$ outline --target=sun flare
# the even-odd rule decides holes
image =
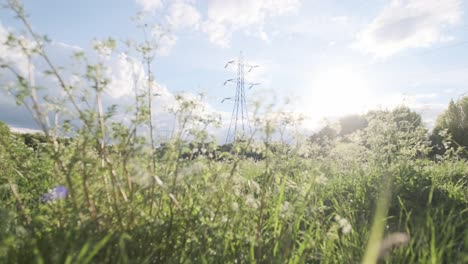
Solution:
[[[312,115],[323,117],[336,116],[364,112],[368,106],[370,97],[370,84],[368,79],[361,73],[349,67],[333,67],[320,72],[313,76],[311,88],[308,95],[309,103],[308,108]]]

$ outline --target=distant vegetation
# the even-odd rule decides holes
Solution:
[[[443,153],[451,149],[456,150],[461,155],[466,158],[468,157],[468,151],[467,153],[468,143],[468,97],[464,97],[456,101],[451,101],[448,107],[438,118],[431,137],[433,144],[435,153]],[[449,138],[449,140],[445,139]]]
[[[364,115],[347,116],[315,133],[307,136],[291,132],[296,120],[282,113],[277,115],[272,111],[260,111],[252,118],[255,136],[228,145],[218,146],[213,135],[208,134],[206,128],[218,125],[217,119],[200,111],[196,100],[177,96],[177,108],[170,110],[177,122],[174,136],[163,144],[155,140],[152,131],[152,76],[148,76],[148,82],[135,92],[135,104],[127,111],[132,120],[127,124],[115,119],[116,107],[104,109],[100,99],[109,81],[101,75],[104,66],[99,63],[91,64],[81,52],[74,55],[83,65],[82,81],[87,85],[80,89],[71,85],[49,58],[44,47],[48,40],[29,31],[30,46],[24,47],[25,38],[11,35],[5,45],[21,47],[26,56],[47,65],[46,74],[56,81],[51,89],[60,89],[60,98],[37,98],[36,88],[29,77],[0,61],[2,77],[17,80],[8,90],[18,103],[28,107],[45,134],[19,134],[10,132],[7,125],[0,123],[0,263],[364,263],[468,263],[468,164],[466,157],[468,126],[468,97],[452,102],[439,118],[432,132],[422,125],[421,116],[404,106],[391,110],[371,111]],[[149,60],[154,47],[148,41],[132,45],[138,55]],[[9,0],[10,7],[30,30],[22,5]],[[291,134],[286,142],[275,136],[285,131]],[[108,40],[100,44],[114,50],[116,42]],[[51,121],[56,114],[60,114],[60,122]]]

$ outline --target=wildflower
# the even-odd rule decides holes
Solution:
[[[50,190],[49,191],[49,192],[42,195],[42,199],[41,197],[42,202],[48,202],[63,199],[67,197],[68,195],[68,189],[64,186],[58,186]]]
[[[328,179],[322,174],[321,175],[315,178],[316,183],[319,184],[324,184],[326,183]]]
[[[336,222],[338,222],[340,229],[341,227],[341,232],[344,234],[349,234],[351,232],[352,228],[351,224],[349,222],[346,218],[343,218],[338,215],[337,214],[334,218]]]
[[[248,180],[248,182],[247,182],[252,191],[258,194],[259,192],[260,194],[261,189],[259,184],[256,181],[252,180]]]
[[[248,204],[248,206],[253,208],[256,209],[259,207],[259,201],[256,199],[255,199],[253,195],[250,194],[246,196],[246,200],[245,202],[247,206]]]
[[[108,58],[111,56],[112,52],[115,47],[115,41],[111,39],[107,40],[103,40],[105,41],[99,40],[95,40],[93,43],[93,47],[100,56],[104,58]]]
[[[346,223],[343,227],[342,225],[342,230],[343,234],[349,234],[351,232],[352,228],[350,224],[348,223]]]
[[[300,157],[301,156],[305,158],[309,158],[310,157],[310,153],[309,146],[306,144],[300,144],[298,147],[297,153]]]
[[[396,232],[398,233],[393,233],[386,236],[384,240],[381,242],[379,252],[379,259],[384,259],[393,248],[403,246],[408,244],[410,240],[410,236],[408,234],[400,232]]]
[[[233,202],[231,206],[232,210],[236,211],[236,213],[239,209],[239,204],[237,202]]]
[[[281,204],[280,213],[280,217],[283,219],[290,215],[291,215],[293,209],[289,202],[285,201],[285,202]]]
[[[152,176],[150,172],[147,170],[139,166],[138,167],[136,161],[135,163],[131,162],[129,168],[130,172],[132,176],[131,178],[132,182],[142,186],[149,186],[152,181],[152,178],[155,177],[154,179],[159,185],[161,180],[160,178],[156,176]]]
[[[178,172],[177,176],[179,180],[181,180],[187,176],[198,175],[202,174],[206,169],[206,167],[204,163],[200,162],[195,162],[188,166],[183,168],[179,171]]]

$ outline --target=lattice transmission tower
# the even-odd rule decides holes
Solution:
[[[225,68],[231,65],[237,65],[237,74],[236,78],[229,79],[224,82],[224,85],[235,82],[236,84],[235,96],[231,97],[227,97],[222,100],[221,103],[227,100],[234,100],[234,104],[233,108],[229,127],[226,139],[226,143],[234,142],[245,138],[246,133],[251,134],[251,128],[249,120],[245,87],[247,84],[249,89],[261,83],[255,83],[245,82],[245,73],[249,73],[255,68],[260,67],[257,65],[251,65],[244,63],[242,53],[242,51],[239,56],[238,60],[233,60],[228,62],[225,66]]]

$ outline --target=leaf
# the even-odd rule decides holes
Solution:
[[[95,245],[94,246],[92,250],[81,263],[86,264],[91,262],[91,261],[108,242],[112,235],[110,234],[109,234],[105,237]]]

